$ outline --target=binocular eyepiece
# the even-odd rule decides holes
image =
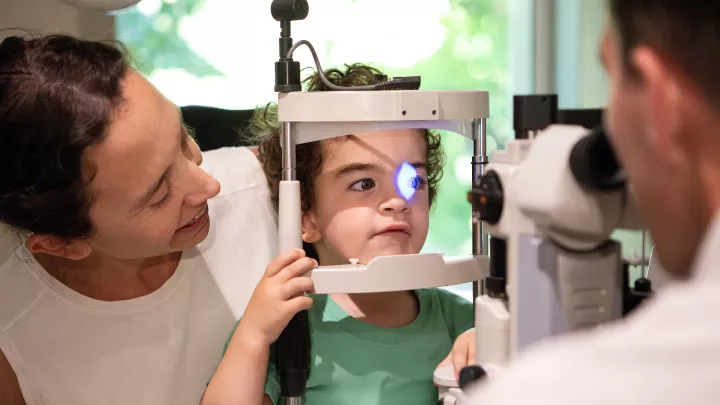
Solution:
[[[513,123],[516,139],[526,139],[553,124],[581,125],[591,131],[572,148],[570,159],[570,168],[576,180],[583,186],[595,191],[612,191],[625,187],[626,181],[625,172],[620,165],[610,144],[607,131],[603,126],[603,109],[558,109],[558,96],[553,94],[541,95],[515,96],[513,105],[514,109]]]
[[[626,174],[617,159],[608,138],[607,133],[601,126],[594,129],[587,135],[578,141],[573,147],[570,154],[569,164],[572,173],[577,182],[588,189],[605,192],[618,190],[626,187]]]

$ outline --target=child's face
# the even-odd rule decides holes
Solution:
[[[314,244],[320,256],[320,261],[323,265],[344,264],[351,258],[358,258],[364,265],[377,256],[419,253],[427,236],[429,219],[429,202],[425,164],[427,159],[425,135],[421,130],[392,130],[366,133],[349,136],[339,141],[327,141],[324,146],[323,157],[324,161],[314,185],[314,208],[303,216],[303,239]],[[398,192],[395,180],[396,171],[405,162],[415,165],[419,179],[415,194],[408,202]]]

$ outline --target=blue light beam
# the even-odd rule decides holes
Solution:
[[[395,181],[398,192],[405,200],[409,201],[414,195],[417,190],[418,184],[418,177],[417,172],[413,165],[405,161],[399,168],[396,174],[396,181]]]

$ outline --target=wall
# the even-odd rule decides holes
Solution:
[[[587,108],[604,107],[608,100],[608,78],[600,61],[599,48],[607,19],[606,2],[596,0],[592,1],[583,1],[580,12],[580,21],[582,21],[579,52],[581,56],[580,69],[581,74],[580,78],[579,101],[580,107]]]
[[[18,33],[14,28],[19,28],[38,33],[66,33],[90,39],[114,39],[114,26],[112,17],[101,12],[91,11],[79,11],[56,0],[0,0],[0,40],[10,35],[14,35]]]
[[[606,2],[597,0],[554,0],[555,11],[553,24],[555,31],[555,75],[554,79],[556,91],[559,96],[559,103],[561,108],[594,108],[603,107],[607,104],[608,84],[607,78],[599,59],[599,47],[607,17]]]

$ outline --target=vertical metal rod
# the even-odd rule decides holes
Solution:
[[[648,275],[645,270],[646,268],[646,231],[644,228],[641,232],[641,239],[642,243],[641,254],[641,278],[647,278]]]
[[[485,167],[489,161],[487,154],[487,136],[486,119],[474,119],[472,122],[472,136],[474,149],[472,159],[472,178],[473,186],[477,186],[485,172]],[[472,255],[487,255],[488,249],[488,236],[484,228],[483,223],[479,217],[473,214],[473,222],[472,235],[473,241],[472,250]],[[479,282],[473,282],[473,301],[481,292],[479,287]]]
[[[301,311],[294,316],[282,332],[276,342],[277,370],[280,377],[281,392],[286,404],[295,405],[301,405],[302,399],[301,395],[305,393],[307,375],[310,365],[310,343],[308,319],[308,311]],[[299,191],[295,195],[295,185],[291,184],[291,188],[285,190],[292,193],[288,196],[280,195],[279,232],[279,251],[282,252],[291,247],[303,248],[300,233],[299,212],[301,203],[299,199]],[[282,181],[296,182],[296,165],[295,142],[292,122],[283,122],[281,127],[280,140],[282,147]],[[282,182],[280,192],[283,193]],[[283,209],[283,204],[289,204]]]
[[[283,157],[282,164],[282,180],[289,181],[296,180],[295,142],[292,130],[292,123],[288,122],[282,122],[281,132],[282,156]]]

